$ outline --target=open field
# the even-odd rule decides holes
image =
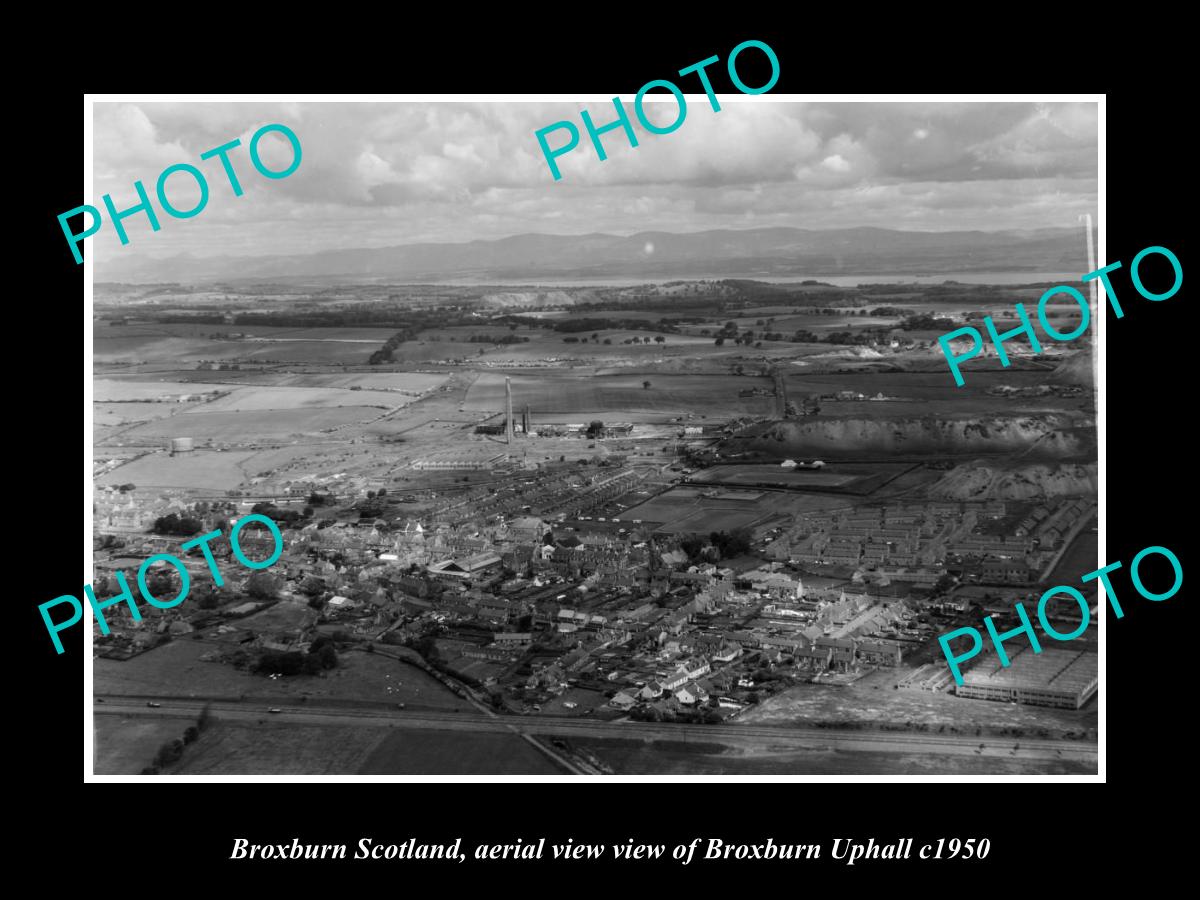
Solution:
[[[249,477],[245,462],[255,454],[251,451],[228,451],[198,450],[174,457],[165,451],[149,454],[95,478],[98,485],[132,483],[144,488],[164,487],[227,490],[237,487]]]
[[[780,466],[719,466],[704,471],[696,476],[697,481],[743,484],[751,485],[768,481],[793,486],[839,487],[857,481],[863,475],[827,471],[787,469]]]
[[[765,486],[842,493],[864,494],[870,492],[884,482],[900,474],[909,466],[905,464],[865,464],[843,463],[820,470],[786,469],[777,464],[721,465],[705,469],[693,475],[693,481],[709,484],[731,484],[753,486]]]
[[[195,744],[187,748],[180,763],[169,770],[169,774],[221,775],[230,774],[343,774],[355,772],[384,736],[379,728],[329,725],[311,725],[275,722],[264,710],[263,718],[256,723],[216,721]]]
[[[189,406],[184,404],[153,402],[97,402],[93,404],[93,423],[98,426],[114,426],[125,424],[150,421],[176,414]]]
[[[224,663],[202,659],[229,650],[230,645],[182,637],[125,661],[94,659],[94,696],[119,695],[222,697],[245,697],[247,701],[264,704],[301,702],[301,698],[357,704],[371,704],[404,702],[414,708],[449,710],[462,706],[462,701],[435,679],[415,667],[384,655],[353,651],[339,654],[339,666],[320,675],[299,675],[276,679],[243,671]],[[268,621],[260,617],[273,613],[269,611],[237,621],[239,626],[261,630]]]
[[[285,386],[277,387],[258,386],[232,389],[230,394],[206,405],[205,412],[280,410],[285,409],[307,409],[354,406],[373,406],[388,408],[402,405],[410,399],[398,393],[366,390],[352,391],[346,389],[322,387],[299,387]]]
[[[289,436],[318,434],[326,430],[349,424],[368,422],[380,416],[382,411],[378,407],[360,406],[287,410],[267,410],[236,412],[194,412],[149,423],[130,430],[125,436],[131,440],[161,440],[168,437],[191,436],[198,442],[210,439],[217,442],[246,443],[262,438],[277,439]]]
[[[1046,580],[1047,585],[1067,585],[1075,587],[1089,597],[1094,597],[1098,581],[1094,580],[1085,585],[1080,580],[1082,576],[1093,572],[1103,565],[1103,561],[1098,562],[1098,534],[1086,527],[1073,541]]]
[[[730,775],[829,775],[840,774],[963,775],[976,774],[1029,775],[1033,769],[1038,774],[1091,774],[1096,770],[1074,761],[1031,761],[989,756],[884,753],[840,750],[832,748],[796,750],[783,744],[767,745],[758,753],[706,742],[601,738],[572,741],[574,747],[588,751],[619,774]]]
[[[194,723],[178,719],[160,719],[135,716],[96,715],[94,719],[93,740],[94,772],[98,775],[135,775],[151,764],[160,746],[170,741],[181,738],[185,728]]]
[[[907,666],[893,669],[882,669],[849,686],[805,684],[790,688],[750,709],[734,720],[735,724],[759,725],[808,724],[814,721],[852,721],[871,724],[875,728],[882,722],[923,724],[935,729],[953,726],[966,733],[980,727],[1037,729],[1045,728],[1055,732],[1095,730],[1097,726],[1097,702],[1094,697],[1082,710],[1057,709],[961,698],[951,694],[896,689],[892,686],[911,671]]]
[[[678,486],[645,502],[623,511],[620,516],[622,521],[639,520],[660,525],[659,531],[666,533],[708,533],[715,530],[727,530],[737,527],[748,526],[775,513],[791,513],[795,511],[791,496],[775,493],[765,495],[753,502],[736,499],[736,493],[729,491],[716,492],[695,486]]]
[[[1048,382],[1048,371],[999,369],[994,359],[972,361],[963,366],[964,386],[956,387],[948,367],[932,372],[859,372],[831,374],[790,374],[787,379],[788,396],[794,400],[813,394],[826,395],[844,391],[852,391],[871,397],[881,394],[893,400],[875,401],[820,401],[822,415],[880,418],[899,416],[969,414],[980,415],[1047,412],[1069,410],[1094,411],[1092,394],[1086,391],[1079,397],[1055,397],[1012,398],[987,394],[988,389],[1002,385],[1020,388],[1039,386]]]
[[[95,697],[103,697],[108,694],[157,695],[168,696],[181,694],[202,697],[274,694],[291,691],[304,676],[276,681],[242,672],[224,664],[204,661],[200,658],[218,648],[214,644],[184,638],[175,640],[125,661],[100,658],[93,660],[93,689]]]
[[[742,415],[767,414],[774,406],[773,396],[738,397],[738,391],[754,387],[771,389],[771,380],[764,378],[731,378],[714,375],[631,374],[599,376],[549,371],[535,375],[511,374],[514,411],[529,405],[535,421],[586,422],[591,417],[607,417],[608,421],[664,420],[691,413],[718,419]],[[464,406],[468,411],[500,411],[504,403],[504,373],[483,372],[469,390]],[[643,387],[644,380],[652,383],[650,388]]]
[[[435,389],[445,383],[448,378],[445,374],[410,372],[365,373],[352,372],[343,374],[317,373],[280,374],[276,383],[283,386],[341,388],[346,389],[357,386],[365,390],[396,391],[419,394]]]
[[[706,534],[716,531],[726,531],[752,525],[770,514],[768,510],[762,508],[752,509],[702,509],[673,522],[663,525],[658,531],[665,533],[699,533]]]
[[[93,401],[98,402],[151,401],[161,398],[169,398],[175,400],[184,395],[190,395],[194,397],[198,394],[224,389],[220,386],[188,382],[151,380],[147,381],[135,381],[127,379],[98,378],[93,381]],[[162,403],[165,409],[174,408],[172,403]]]
[[[470,733],[447,731],[406,729],[388,734],[373,750],[357,771],[361,774],[493,774],[504,775],[527,774],[534,775],[563,774],[560,770],[525,740],[514,734],[494,733]]]
[[[411,394],[421,394],[434,389],[446,382],[449,376],[443,373],[391,371],[372,368],[365,371],[347,371],[340,367],[314,364],[298,371],[264,369],[212,370],[161,368],[149,373],[111,368],[95,380],[95,400],[133,400],[162,395],[195,394],[253,386],[343,389],[358,387],[365,391],[373,390]]]
[[[669,523],[690,514],[701,508],[701,494],[706,492],[697,487],[679,486],[657,496],[641,504],[627,509],[622,515],[622,519],[640,519],[647,522]],[[703,504],[708,508],[727,508],[733,510],[743,509],[744,505],[736,501],[708,501]]]
[[[97,363],[138,362],[199,362],[205,360],[272,360],[286,362],[315,362],[362,363],[394,333],[394,329],[352,328],[335,328],[285,329],[235,325],[198,325],[157,324],[153,325],[121,325],[96,328],[93,337],[93,354]],[[212,337],[208,335],[233,333],[252,335],[243,339]]]

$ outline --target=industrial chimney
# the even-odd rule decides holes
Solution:
[[[512,406],[511,383],[510,378],[506,376],[505,380],[506,396],[505,424],[506,432],[506,443],[511,444],[513,440],[513,411]]]

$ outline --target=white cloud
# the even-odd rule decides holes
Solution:
[[[638,127],[631,96],[624,98],[640,144],[632,149],[619,129],[602,135],[609,159],[599,161],[578,115],[585,106],[599,125],[614,119],[611,103],[244,103],[95,104],[95,204],[109,191],[120,207],[135,203],[132,182],[140,178],[149,190],[165,166],[188,161],[209,175],[211,198],[203,214],[185,221],[164,217],[156,235],[130,219],[131,246],[120,248],[108,227],[92,240],[97,248],[157,255],[287,253],[421,241],[462,241],[528,232],[583,233],[786,225],[817,228],[868,224],[917,228],[1001,228],[1061,224],[1095,208],[1097,125],[1095,104],[875,104],[728,103],[714,113],[703,96],[690,97],[685,122],[670,135],[654,135]],[[251,167],[246,144],[256,128],[276,121],[294,129],[304,147],[301,168],[285,179],[265,180]],[[558,160],[564,177],[554,182],[534,137],[536,129],[565,118],[580,127],[580,145]],[[200,163],[199,153],[236,137],[244,143],[231,154],[246,194],[234,199],[216,160]],[[171,197],[186,206],[185,178],[171,181]],[[653,121],[667,120],[671,97]]]

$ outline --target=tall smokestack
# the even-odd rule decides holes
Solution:
[[[505,382],[506,392],[506,443],[511,444],[513,440],[513,417],[511,387],[511,382],[510,378],[506,376]]]

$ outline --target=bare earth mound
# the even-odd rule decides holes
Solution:
[[[734,448],[788,455],[867,453],[890,454],[941,454],[1022,452],[1053,458],[1090,455],[1094,453],[1095,441],[1090,419],[1061,414],[1034,417],[910,418],[895,419],[829,418],[777,422],[744,434],[733,440]]]
[[[977,462],[956,467],[929,489],[929,495],[934,498],[953,500],[1021,500],[1047,498],[1065,495],[1095,495],[1098,490],[1097,466],[1093,464],[1037,464],[1006,470]]]

